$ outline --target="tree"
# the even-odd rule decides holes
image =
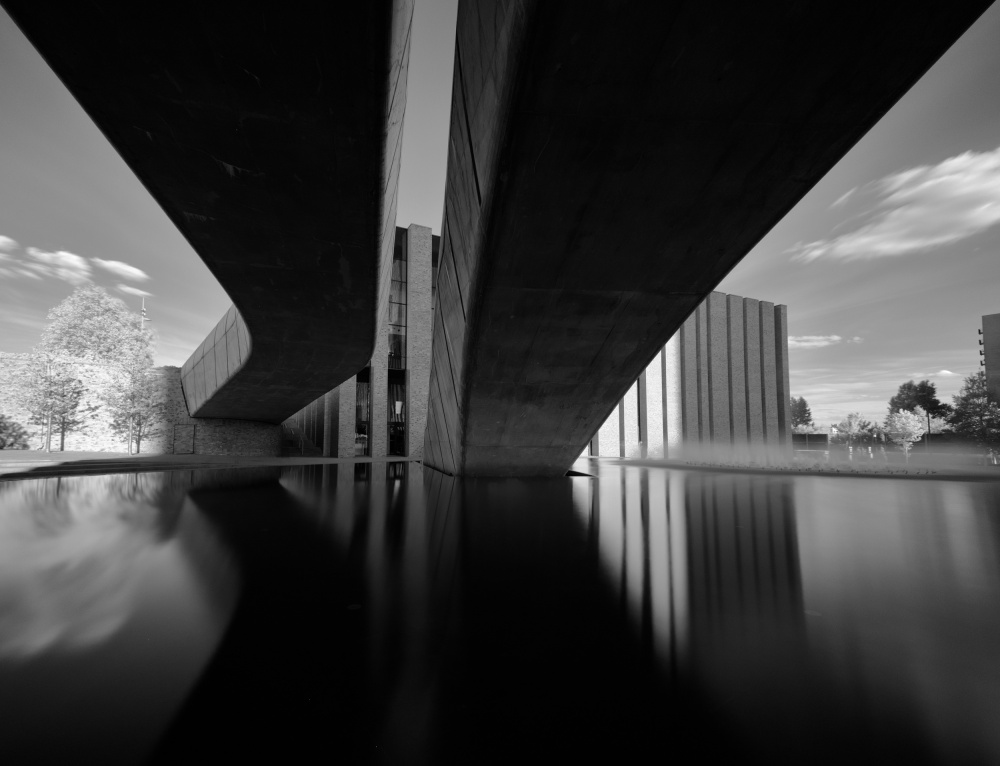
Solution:
[[[903,448],[905,459],[908,464],[909,451],[913,442],[917,441],[923,435],[925,430],[923,418],[909,411],[902,409],[894,412],[890,411],[886,419],[884,428],[886,435],[889,439]]]
[[[165,404],[162,399],[158,380],[152,372],[151,366],[140,356],[132,361],[115,380],[105,393],[105,402],[112,415],[111,428],[117,433],[126,437],[130,455],[134,444],[137,455],[141,452],[142,440],[156,433],[156,425],[165,410]]]
[[[140,449],[142,439],[150,434],[151,422],[162,409],[152,389],[154,385],[150,375],[153,359],[153,334],[146,328],[140,315],[130,311],[123,301],[112,297],[102,288],[92,285],[83,285],[48,313],[50,324],[43,333],[41,346],[43,351],[58,358],[67,358],[100,366],[108,373],[108,381],[100,395],[111,412],[113,430],[127,436],[128,451],[131,455],[133,444]]]
[[[152,364],[153,335],[144,325],[141,316],[130,311],[124,302],[108,294],[103,288],[88,284],[76,288],[74,292],[49,312],[50,325],[42,333],[41,350],[54,357],[63,358],[67,357],[91,363],[121,365],[137,357],[145,357]]]
[[[795,398],[795,396],[790,398],[791,419],[793,428],[799,426],[811,426],[813,422],[811,411],[804,397]]]
[[[66,432],[81,427],[83,420],[77,414],[85,390],[82,383],[65,364],[56,362],[48,355],[36,353],[29,364],[19,374],[19,397],[23,406],[31,413],[30,423],[46,427],[44,445],[47,452],[51,452],[51,439],[53,427],[57,428],[60,434],[60,449],[64,449]]]
[[[988,452],[995,465],[1000,451],[1000,406],[987,387],[985,372],[979,371],[964,379],[963,386],[959,393],[953,397],[954,404],[950,422],[956,432],[969,439]]]
[[[939,401],[936,395],[936,386],[928,380],[924,380],[917,383],[911,380],[900,386],[898,392],[889,400],[889,408],[890,412],[906,411],[913,412],[919,407],[923,410],[926,426],[925,432],[930,433],[932,428],[931,423],[931,418],[947,418],[951,412],[951,407]]]
[[[847,444],[851,446],[862,441],[870,431],[873,424],[869,421],[860,413],[853,412],[848,414],[845,419],[836,424],[836,435],[834,441]]]
[[[28,448],[28,436],[26,431],[20,424],[4,415],[0,414],[0,450],[19,450]]]

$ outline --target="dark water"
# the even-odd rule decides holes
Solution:
[[[758,476],[603,465],[583,460],[577,467],[600,475],[549,481],[458,481],[402,463],[83,477],[0,483],[0,763],[160,763],[224,761],[427,763],[591,762],[1000,763],[1000,484],[985,482]]]

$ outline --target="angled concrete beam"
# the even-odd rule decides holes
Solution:
[[[184,391],[191,415],[280,422],[361,369],[372,355],[378,324],[386,318],[413,0],[372,0],[361,3],[181,2],[116,3],[109,0],[67,4],[30,0],[3,0],[6,9],[197,252],[235,304],[183,368]]]
[[[580,3],[567,0],[462,0],[459,6],[441,263],[438,280],[425,462],[448,473],[474,475],[562,475],[656,352],[721,279],[956,40],[990,3],[883,2],[866,6],[863,20],[832,1],[788,5],[710,2]]]

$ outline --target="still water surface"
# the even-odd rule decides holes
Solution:
[[[999,763],[1000,759],[1000,489],[999,483],[686,472],[581,460],[594,479],[460,481],[405,463],[157,473],[0,482],[0,763],[166,763],[270,758],[277,762],[476,763],[669,760],[679,762]]]

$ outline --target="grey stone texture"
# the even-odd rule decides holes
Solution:
[[[338,457],[355,457],[357,411],[356,413],[357,399],[357,389],[355,381],[351,379],[338,386],[339,410]]]
[[[1000,400],[1000,314],[982,315],[982,335],[983,367],[986,378],[986,384],[988,389],[999,402]]]
[[[760,301],[759,306],[760,338],[761,380],[762,407],[765,444],[776,444],[778,437],[778,413],[775,345],[776,341],[774,317],[774,303]]]
[[[432,304],[432,233],[430,228],[411,224],[407,230],[407,293],[406,382],[407,401],[406,408],[406,455],[412,459],[422,459],[425,435],[430,374],[433,311]]]
[[[745,378],[746,388],[746,405],[748,436],[751,445],[761,445],[765,443],[763,393],[763,387],[761,375],[761,330],[759,300],[744,297],[743,304],[744,351]]]

